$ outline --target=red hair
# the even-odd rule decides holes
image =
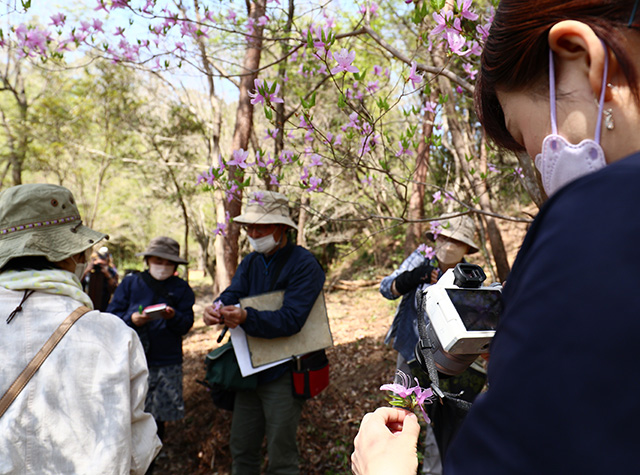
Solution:
[[[500,146],[516,151],[524,151],[523,147],[515,141],[506,128],[504,115],[496,94],[497,88],[507,91],[517,91],[535,87],[543,76],[548,77],[548,32],[554,24],[564,20],[576,20],[588,25],[613,53],[636,98],[640,102],[638,75],[627,49],[625,32],[636,0],[500,0],[481,58],[481,67],[475,94],[477,113],[487,135]]]

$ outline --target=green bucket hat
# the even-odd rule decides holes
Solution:
[[[26,184],[8,188],[0,193],[0,269],[12,258],[28,256],[43,256],[51,262],[58,262],[86,250],[109,236],[93,230],[83,225],[74,197],[69,190],[61,186],[46,184]]]

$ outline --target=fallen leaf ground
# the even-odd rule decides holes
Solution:
[[[395,367],[395,352],[382,342],[392,319],[396,302],[386,301],[379,293],[376,286],[356,290],[328,292],[325,297],[335,346],[327,350],[330,363],[331,381],[329,387],[317,397],[306,402],[298,432],[298,441],[301,457],[301,473],[306,475],[349,474],[353,439],[364,414],[385,403],[383,394],[378,389],[380,385],[392,380]],[[215,408],[205,387],[196,381],[204,377],[204,356],[215,346],[216,332],[202,324],[202,307],[212,301],[212,296],[206,284],[194,285],[197,294],[196,323],[184,341],[184,392],[186,416],[183,420],[167,423],[165,442],[162,455],[157,461],[155,474],[212,474],[225,475],[230,473],[229,433],[232,413]]]

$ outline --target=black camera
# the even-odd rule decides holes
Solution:
[[[456,267],[445,272],[437,283],[426,288],[419,300],[420,304],[418,311],[420,339],[415,351],[418,360],[424,368],[424,356],[421,351],[430,351],[438,371],[451,376],[461,374],[481,353],[487,353],[502,311],[502,285],[496,284],[485,287],[481,285],[487,277],[481,267],[473,264],[459,263]]]

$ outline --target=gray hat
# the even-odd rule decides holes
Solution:
[[[258,191],[253,194],[253,197],[247,205],[244,213],[234,218],[234,222],[242,224],[283,224],[291,227],[297,230],[297,226],[290,217],[289,211],[288,200],[283,194],[270,191]]]
[[[84,251],[108,236],[84,226],[72,193],[64,187],[50,184],[26,184],[8,188],[0,193],[0,269],[12,258],[30,256],[42,256],[51,262],[58,262]]]
[[[138,256],[148,257],[153,256],[162,258],[177,264],[187,264],[188,261],[180,257],[180,246],[178,242],[171,238],[163,236],[160,236],[152,239],[144,252],[135,254]]]
[[[443,223],[440,235],[459,241],[469,246],[469,254],[476,253],[479,249],[477,245],[473,240],[475,232],[475,226],[472,218],[466,215],[450,217]],[[436,241],[432,232],[427,232],[426,235],[431,241]]]

